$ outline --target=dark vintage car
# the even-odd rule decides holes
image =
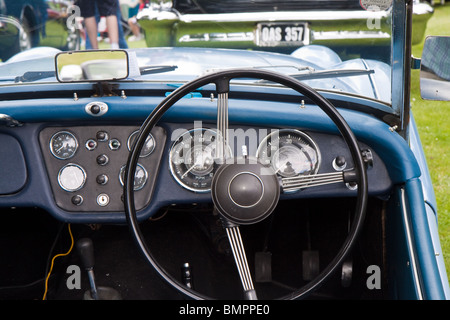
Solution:
[[[211,47],[249,49],[290,53],[302,46],[312,44],[324,45],[341,54],[354,55],[365,49],[366,54],[378,59],[389,60],[390,31],[389,11],[379,7],[383,2],[365,5],[365,1],[339,0],[326,1],[284,0],[227,0],[223,1],[209,0],[166,0],[164,1],[152,1],[148,7],[138,14],[139,23],[146,32],[146,40],[147,46]],[[415,5],[413,18],[414,30],[412,40],[413,44],[422,41],[427,22],[433,12],[433,8],[428,4],[413,1]]]
[[[76,50],[80,49],[80,28],[76,27],[75,21],[71,24],[66,22],[69,19],[75,19],[70,9],[74,2],[67,0],[0,0],[0,60],[6,61],[10,57],[17,53],[30,48],[40,46],[47,46],[64,50]]]
[[[369,58],[365,49],[349,58],[321,45],[304,45],[293,55],[253,50],[165,47],[113,50],[50,52],[43,48],[40,56],[0,64],[0,298],[7,299],[79,300],[83,299],[182,300],[177,304],[145,304],[151,312],[161,311],[170,318],[212,308],[217,316],[240,312],[260,311],[278,318],[268,299],[382,299],[437,300],[450,298],[449,284],[438,232],[438,210],[427,165],[410,104],[410,73],[421,61],[411,58],[412,0],[393,0],[385,19],[389,20],[389,62]],[[449,37],[429,37],[425,43],[423,57],[423,87],[426,98],[448,99],[448,68]],[[223,299],[235,302],[196,303],[193,299]],[[259,303],[233,301],[239,299],[262,299]]]

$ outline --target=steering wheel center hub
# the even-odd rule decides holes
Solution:
[[[252,207],[256,205],[262,200],[264,193],[264,185],[261,179],[255,174],[251,172],[242,172],[233,177],[229,184],[228,188],[228,192],[231,200],[238,206],[243,208],[247,208]]]
[[[232,164],[225,164],[219,167],[213,178],[212,185],[212,197],[216,208],[221,215],[228,220],[239,225],[244,224],[252,224],[260,221],[266,218],[275,208],[278,202],[280,194],[280,186],[277,178],[272,169],[256,161],[256,159],[243,159],[239,159]]]

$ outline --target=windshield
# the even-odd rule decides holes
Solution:
[[[144,38],[127,49],[132,60],[129,64],[138,69],[122,81],[132,81],[142,83],[158,81],[173,82],[184,82],[213,71],[229,68],[264,68],[291,75],[317,89],[353,94],[391,104],[391,92],[392,28],[393,24],[392,1],[382,1],[336,0],[332,1],[232,0],[198,0],[194,1],[182,0],[178,1],[150,1],[145,8],[141,8],[135,17]],[[40,54],[16,55],[0,64],[0,86],[6,86],[39,83],[57,82],[55,75],[54,50],[46,54],[41,48],[33,48]],[[263,86],[268,84],[260,81],[251,83]],[[109,44],[105,42],[103,48],[109,48]]]

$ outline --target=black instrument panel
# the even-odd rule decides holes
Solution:
[[[47,127],[40,132],[39,139],[55,201],[58,207],[67,211],[86,212],[108,212],[123,211],[123,181],[124,167],[128,159],[129,151],[135,140],[135,134],[140,127],[134,126],[74,126],[69,128],[65,127]],[[135,202],[137,210],[146,206],[151,199],[166,140],[166,131],[160,127],[155,127],[147,139],[138,162],[138,166],[135,175]]]

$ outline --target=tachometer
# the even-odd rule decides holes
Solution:
[[[212,179],[214,173],[216,150],[216,131],[209,129],[202,129],[198,128],[186,132],[176,139],[172,147],[170,153],[170,169],[173,176],[180,185],[189,190],[199,192],[205,192],[210,191]]]
[[[263,139],[257,150],[257,157],[263,164],[270,165],[277,174],[282,177],[293,177],[301,175],[311,175],[317,173],[320,165],[320,153],[318,147],[308,135],[298,130],[288,129],[274,131]]]

